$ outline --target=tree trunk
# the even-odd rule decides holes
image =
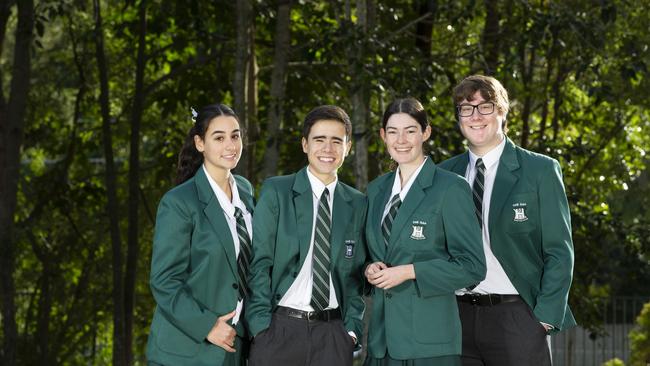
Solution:
[[[120,232],[117,199],[117,181],[114,163],[112,143],[111,120],[109,104],[108,70],[104,47],[100,0],[94,0],[95,36],[96,54],[100,84],[100,104],[102,120],[102,141],[104,146],[105,166],[105,176],[107,195],[107,201],[106,208],[109,221],[110,236],[112,245],[113,267],[113,289],[112,293],[113,301],[113,366],[124,366],[126,361],[125,354],[124,311],[124,293],[122,273],[122,248]]]
[[[436,0],[418,0],[418,9],[419,17],[422,17],[428,14],[431,15],[417,23],[416,28],[415,46],[419,49],[423,56],[428,59],[431,57],[432,35],[434,19],[433,15],[436,13],[438,4]]]
[[[146,47],[145,39],[147,30],[146,13],[146,0],[141,0],[138,11],[139,18],[138,43],[134,93],[131,114],[131,127],[128,181],[129,186],[128,213],[127,254],[126,267],[124,283],[124,316],[125,356],[127,365],[131,365],[133,361],[132,343],[133,335],[133,325],[135,298],[135,287],[137,271],[137,265],[139,250],[139,198],[140,192],[139,172],[140,168],[139,155],[140,130],[144,104],[144,75],[146,63],[145,51]]]
[[[568,75],[568,68],[562,60],[558,60],[557,73],[553,84],[552,91],[553,99],[554,103],[553,108],[553,116],[551,124],[553,133],[552,136],[552,141],[556,141],[559,131],[559,125],[560,109],[562,105],[563,101],[563,97],[561,87],[564,81]]]
[[[248,56],[249,51],[248,42],[248,34],[249,30],[251,6],[249,0],[237,0],[236,5],[237,18],[236,23],[235,67],[233,81],[233,95],[234,103],[233,107],[238,116],[243,131],[248,131],[246,103],[246,80]],[[235,170],[237,173],[248,177],[249,175],[246,162],[248,158],[249,151],[244,146],[240,162]]]
[[[532,83],[534,68],[536,57],[536,50],[534,47],[531,51],[528,60],[526,60],[525,44],[523,44],[521,53],[522,73],[524,96],[523,110],[521,115],[522,125],[520,144],[523,149],[528,147],[530,132],[530,124],[529,122],[532,111],[532,96],[533,90]]]
[[[539,139],[537,145],[539,151],[542,151],[542,149],[545,145],[545,138],[547,123],[549,108],[550,99],[548,91],[549,89],[550,79],[552,72],[554,59],[550,55],[549,51],[547,59],[546,71],[543,88],[542,112],[541,113],[539,127]]]
[[[259,122],[257,117],[258,109],[258,68],[257,59],[255,53],[255,31],[254,22],[250,22],[251,25],[249,35],[249,58],[247,76],[247,126],[245,142],[246,150],[248,157],[244,162],[247,166],[248,175],[246,176],[254,186],[257,184],[256,153],[256,146],[259,134]]]
[[[485,71],[487,75],[494,75],[498,69],[500,48],[500,30],[499,23],[500,19],[499,6],[499,2],[495,0],[484,0],[486,13],[485,24],[483,31],[482,37],[483,51],[485,63]]]
[[[263,177],[268,177],[278,174],[280,134],[284,112],[283,108],[286,89],[287,69],[288,61],[290,50],[290,16],[292,1],[288,0],[282,0],[278,2],[278,10],[275,39],[275,50],[274,55],[270,89],[269,104],[268,108],[266,148]]]
[[[368,182],[368,123],[370,95],[368,81],[364,65],[366,53],[365,40],[367,37],[368,29],[372,27],[373,19],[372,18],[374,4],[372,0],[357,0],[356,8],[357,10],[357,25],[355,26],[349,18],[348,23],[351,27],[356,27],[359,29],[353,34],[363,33],[363,41],[348,53],[351,55],[350,64],[350,75],[355,75],[351,87],[351,99],[352,109],[351,120],[353,128],[354,154],[354,169],[357,189],[365,192]]]
[[[14,272],[15,266],[15,249],[12,231],[17,198],[20,162],[20,148],[22,143],[24,131],[26,107],[30,85],[31,60],[34,20],[34,9],[33,0],[22,0],[17,2],[18,18],[15,34],[14,58],[11,73],[11,81],[9,91],[9,99],[6,103],[4,95],[0,92],[0,170],[1,174],[0,179],[0,281],[3,337],[2,356],[0,360],[2,365],[11,366],[16,365],[16,351],[18,334],[16,320]],[[4,43],[8,13],[10,9],[10,2],[1,2],[0,7],[0,28],[3,36],[0,40],[0,52]],[[3,74],[0,68],[0,76]]]
[[[52,361],[49,350],[50,346],[50,317],[52,306],[51,286],[50,284],[55,261],[51,253],[46,249],[38,249],[37,239],[32,236],[31,240],[37,257],[43,266],[42,274],[39,282],[40,286],[40,292],[38,302],[37,323],[35,336],[37,340],[36,349],[38,356],[38,364],[44,366],[51,365]]]

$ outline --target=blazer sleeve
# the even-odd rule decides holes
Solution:
[[[200,304],[193,296],[187,285],[192,232],[193,228],[193,221],[182,199],[167,193],[160,202],[156,219],[150,277],[150,286],[159,310],[163,313],[166,319],[196,342],[203,341],[217,320],[218,316]]]
[[[552,325],[558,329],[562,329],[564,317],[567,310],[568,296],[572,280],[574,261],[574,254],[571,231],[570,211],[562,179],[561,167],[557,161],[553,160],[551,171],[541,175],[538,191],[538,199],[540,207],[540,225],[542,233],[542,250],[544,264],[540,290],[534,310],[534,314],[541,321]]]
[[[245,314],[250,333],[253,337],[270,326],[272,312],[271,293],[271,271],[274,261],[275,244],[279,213],[277,192],[272,184],[267,183],[262,187],[259,200],[255,208],[253,219],[253,255],[251,261],[248,285],[251,289],[247,303]]]
[[[432,296],[451,293],[458,289],[477,284],[485,278],[486,272],[485,255],[483,249],[481,233],[474,211],[471,192],[466,181],[459,179],[452,183],[444,194],[441,212],[443,222],[444,234],[449,258],[436,258],[424,261],[416,261],[414,265],[416,276],[416,282],[422,296]]]

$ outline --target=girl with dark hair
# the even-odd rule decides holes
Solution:
[[[371,261],[364,273],[370,285],[373,304],[368,337],[368,356],[364,364],[372,366],[460,366],[461,329],[454,291],[480,282],[485,276],[485,258],[470,189],[465,180],[436,166],[423,152],[423,146],[431,134],[426,113],[420,102],[412,98],[393,101],[384,112],[380,134],[392,159],[398,164],[397,169],[374,180],[367,188],[369,207],[366,226],[366,238]]]
[[[176,181],[177,186],[165,194],[158,206],[151,264],[150,286],[157,305],[153,318],[147,346],[147,357],[150,365],[220,365],[237,366],[243,364],[242,350],[247,336],[240,318],[242,306],[247,297],[248,289],[246,283],[251,251],[253,196],[251,184],[244,178],[231,173],[240,159],[242,150],[242,131],[237,117],[231,108],[222,104],[213,104],[200,109],[179,155]]]

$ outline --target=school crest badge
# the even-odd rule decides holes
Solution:
[[[354,255],[354,249],[355,241],[353,240],[346,240],[345,243],[345,258],[352,258]]]
[[[424,226],[418,225],[413,225],[412,228],[412,232],[410,236],[411,239],[418,240],[422,240],[426,239],[426,238],[423,233]]]
[[[526,208],[527,204],[525,203],[515,203],[517,204],[513,204],[513,208],[514,214],[513,221],[516,222],[523,222],[528,220],[528,218],[526,214]]]

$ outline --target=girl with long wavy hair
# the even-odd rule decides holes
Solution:
[[[246,279],[251,253],[250,247],[252,231],[253,194],[251,184],[244,178],[231,173],[239,161],[242,151],[242,132],[238,118],[231,108],[222,104],[212,104],[200,109],[179,155],[176,181],[177,185],[164,195],[159,205],[156,220],[150,277],[150,286],[157,305],[153,318],[147,346],[147,356],[149,365],[220,365],[237,366],[243,364],[243,350],[247,336],[240,317],[243,304],[247,297]]]

